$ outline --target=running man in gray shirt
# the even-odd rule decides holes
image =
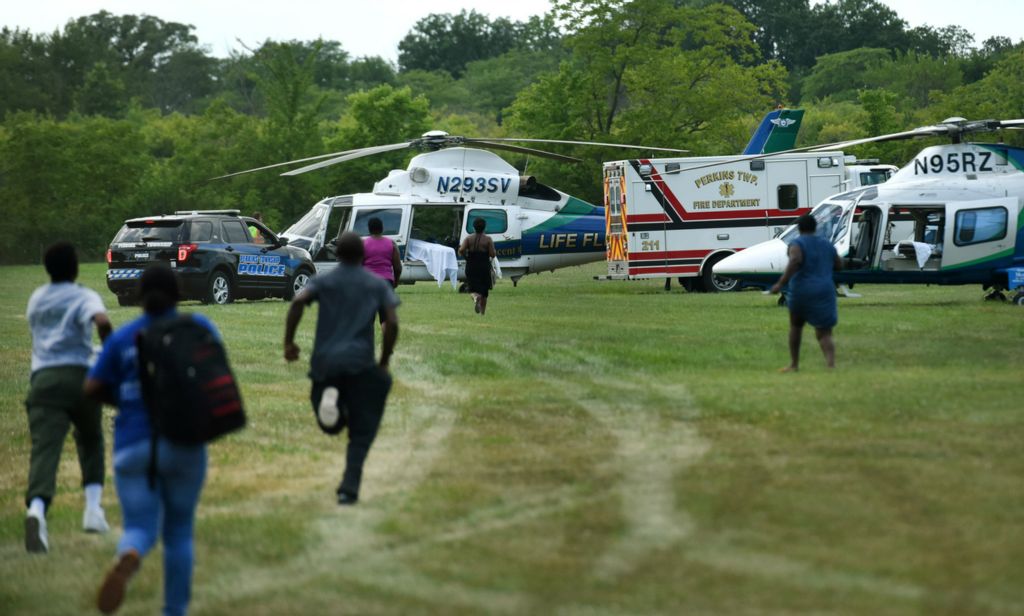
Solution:
[[[337,434],[347,425],[349,432],[345,472],[337,491],[338,505],[354,505],[358,500],[363,464],[378,430],[391,384],[388,368],[398,334],[398,319],[396,311],[399,301],[389,283],[363,269],[363,241],[356,233],[347,232],[340,235],[337,245],[338,268],[315,277],[294,298],[287,314],[284,343],[284,357],[289,362],[298,360],[300,351],[293,338],[306,306],[314,302],[320,303],[309,375],[312,381],[311,400],[319,424],[326,433]],[[374,358],[374,328],[376,315],[384,311],[382,353],[379,362]]]

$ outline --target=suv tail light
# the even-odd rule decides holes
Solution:
[[[106,252],[106,261],[108,264],[112,263],[112,249],[107,248],[109,249]]]
[[[183,263],[187,261],[191,253],[198,249],[198,244],[182,244],[178,246],[177,259],[178,263]]]

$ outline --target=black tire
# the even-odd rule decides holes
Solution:
[[[312,274],[308,269],[304,268],[298,270],[293,278],[289,282],[284,294],[283,299],[286,301],[291,301],[298,292],[302,290],[309,281]]]
[[[208,281],[206,295],[203,303],[209,303],[221,305],[231,303],[234,299],[234,291],[230,274],[223,270],[215,270]]]
[[[1024,306],[1024,291],[1016,293],[1012,300],[1013,304],[1020,306]]]
[[[679,277],[678,281],[680,285],[684,290],[688,292],[692,292],[696,289],[694,284],[697,279],[693,277]]]
[[[701,273],[701,286],[704,291],[710,293],[735,291],[738,286],[739,281],[736,279],[713,275],[713,268],[715,264],[729,255],[719,255],[709,260],[705,265]]]
[[[117,295],[117,301],[119,306],[124,307],[128,307],[137,305],[138,301],[132,297],[128,295]]]

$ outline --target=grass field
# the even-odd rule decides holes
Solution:
[[[346,510],[333,504],[343,458],[343,441],[320,434],[307,404],[306,364],[286,365],[281,356],[284,301],[241,302],[225,307],[185,306],[211,316],[223,333],[252,418],[249,429],[211,447],[211,470],[199,511],[193,614],[224,614],[1022,614],[1024,601],[1024,310],[981,301],[979,288],[857,286],[864,298],[840,301],[837,370],[826,372],[812,336],[807,336],[801,374],[777,374],[786,361],[786,312],[757,292],[710,295],[663,292],[659,283],[594,283],[600,265],[499,284],[485,318],[474,316],[469,297],[427,284],[401,288],[401,335],[392,368],[396,384],[379,438],[369,458],[360,505]],[[73,442],[66,443],[50,525],[50,555],[27,556],[22,537],[29,440],[22,401],[28,384],[29,337],[23,313],[31,289],[46,281],[42,267],[0,269],[0,612],[7,614],[74,614],[88,612],[119,533],[99,537],[80,533],[81,495]],[[161,564],[155,553],[132,584],[122,614],[154,614],[160,607]],[[101,292],[117,326],[138,313],[118,307],[104,285],[102,265],[88,265],[79,280]],[[300,327],[299,344],[308,360],[315,310]],[[111,482],[103,497],[112,526],[121,522]]]

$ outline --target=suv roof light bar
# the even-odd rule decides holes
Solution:
[[[226,209],[224,210],[196,210],[176,211],[174,215],[191,215],[206,214],[229,215],[239,216],[241,210],[233,209]]]

